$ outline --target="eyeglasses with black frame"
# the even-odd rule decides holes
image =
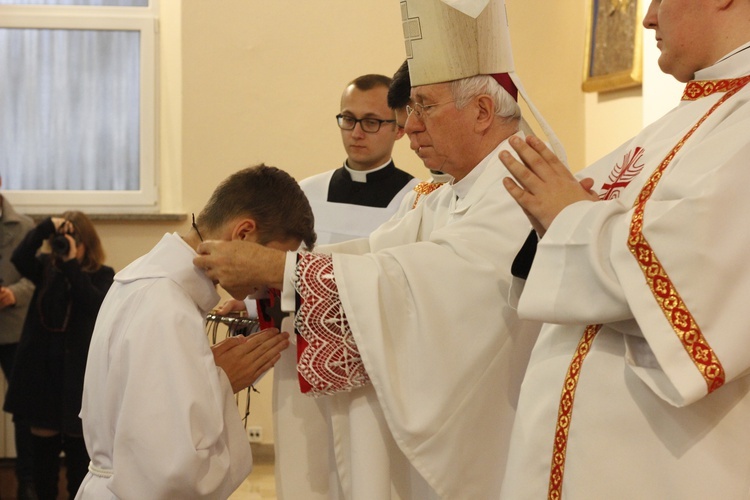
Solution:
[[[339,128],[343,130],[353,130],[358,122],[363,132],[368,133],[375,133],[379,131],[383,123],[396,123],[396,119],[386,120],[371,118],[367,118],[357,119],[351,115],[339,114],[336,117]]]

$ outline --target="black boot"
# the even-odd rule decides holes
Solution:
[[[86,449],[83,437],[75,437],[68,435],[64,435],[62,444],[65,455],[65,463],[67,471],[67,487],[70,500],[74,498],[82,482],[88,471],[88,467],[90,459]]]
[[[39,500],[33,480],[29,480],[19,481],[18,484],[17,494],[16,498],[19,500]]]
[[[20,422],[14,422],[16,446],[16,475],[18,484],[17,497],[18,500],[38,500],[34,483],[33,470],[31,433],[28,425]]]
[[[61,444],[61,436],[57,435],[49,437],[44,437],[32,435],[33,462],[34,472],[34,481],[37,495],[40,500],[56,500],[58,491]]]

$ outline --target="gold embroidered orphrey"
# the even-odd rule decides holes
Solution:
[[[644,208],[660,179],[664,171],[684,144],[704,121],[722,104],[750,82],[750,75],[738,79],[707,81],[692,81],[688,83],[683,94],[682,100],[693,100],[719,92],[725,93],[698,121],[674,147],[651,175],[634,203],[635,210],[631,220],[628,247],[638,262],[655,298],[687,352],[704,378],[709,393],[721,387],[725,380],[725,372],[718,358],[703,335],[699,327],[642,233]],[[603,325],[589,325],[585,330],[566,374],[561,396],[555,433],[548,493],[548,499],[557,500],[561,498],[568,439],[572,417],[574,398],[583,362],[594,340]]]
[[[413,203],[412,208],[416,208],[421,197],[429,194],[436,190],[445,183],[439,182],[433,182],[425,181],[421,182],[414,187],[414,190],[417,194]]]

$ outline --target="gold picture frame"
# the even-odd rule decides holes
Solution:
[[[642,16],[641,8],[642,0],[588,0],[589,17],[587,24],[584,71],[582,89],[586,92],[602,92],[638,86],[642,83],[642,31],[640,27]]]

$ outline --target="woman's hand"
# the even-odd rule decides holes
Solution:
[[[76,229],[72,222],[66,219],[57,217],[52,217],[51,220],[55,228],[56,235],[64,236],[68,242],[68,253],[65,255],[59,255],[63,262],[67,262],[74,259],[82,260],[85,253],[85,250],[82,244],[77,241],[74,236]]]

